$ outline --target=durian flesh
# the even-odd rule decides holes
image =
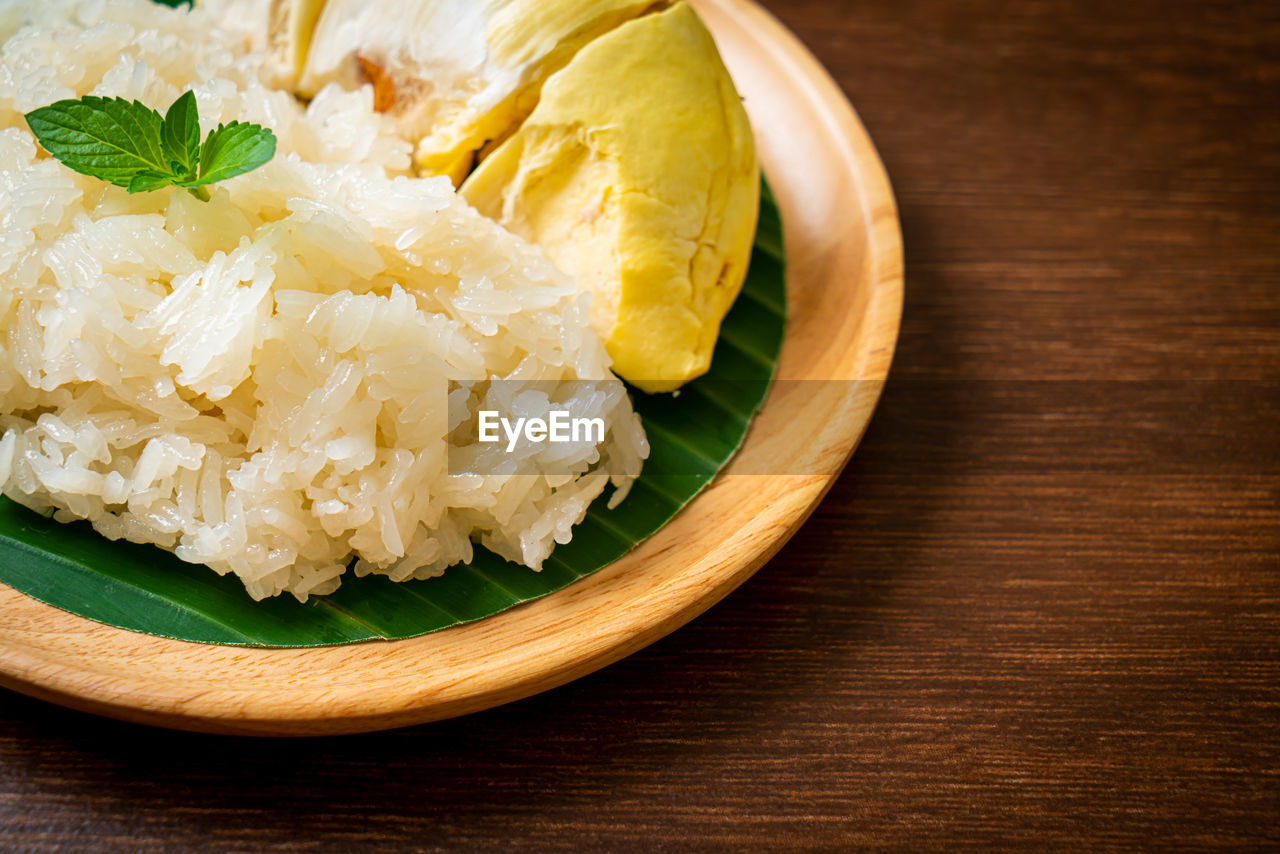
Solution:
[[[510,139],[488,156],[462,186],[462,194],[480,210],[539,245],[593,297],[592,323],[603,338],[619,375],[646,391],[668,391],[707,371],[721,321],[741,288],[757,221],[759,182],[751,130],[737,94],[709,34],[688,5],[681,2],[666,11],[630,21],[584,47],[565,68],[548,78],[537,107]]]
[[[369,80],[404,134],[417,142],[416,159],[422,172],[460,177],[471,167],[474,153],[488,141],[505,135],[534,107],[541,82],[586,43],[654,5],[653,0],[425,0],[392,3],[370,0],[327,0],[316,24],[298,87],[303,95],[311,95],[329,81],[352,87]]]

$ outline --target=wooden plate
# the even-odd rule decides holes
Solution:
[[[752,117],[763,165],[778,198],[786,230],[790,319],[775,386],[738,456],[723,475],[660,532],[618,562],[552,595],[482,621],[409,640],[322,648],[279,650],[202,645],[163,639],[112,628],[54,609],[0,585],[0,683],[23,693],[108,716],[190,730],[267,735],[313,735],[378,730],[450,717],[502,704],[570,681],[638,650],[706,610],[762,566],[800,526],[841,470],[866,428],[891,361],[902,303],[901,240],[893,194],[873,146],[841,91],[796,38],[750,0],[701,0],[696,7],[714,34]]]

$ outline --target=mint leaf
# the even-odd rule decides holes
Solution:
[[[276,139],[272,131],[253,123],[234,122],[219,126],[200,144],[198,106],[193,92],[187,90],[168,109],[165,116],[139,102],[90,96],[75,100],[64,100],[25,114],[28,125],[44,149],[72,170],[126,188],[131,194],[175,186],[186,188],[196,197],[207,202],[210,194],[203,186],[243,174],[268,162],[276,152]]]
[[[173,171],[185,179],[194,178],[199,160],[200,140],[200,132],[196,100],[193,91],[187,91],[174,102],[165,115],[162,132],[162,142],[165,153],[172,165]]]
[[[163,121],[159,113],[136,101],[87,96],[79,100],[63,100],[26,114],[27,123],[40,143],[48,152],[75,171],[125,188],[140,171],[151,170],[166,173],[172,171],[163,153],[160,136]]]
[[[275,155],[276,141],[273,132],[255,124],[233,122],[212,131],[201,146],[199,162],[199,184],[207,184],[227,179],[255,169],[269,161]]]

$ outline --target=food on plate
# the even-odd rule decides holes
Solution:
[[[415,0],[392,7],[366,0],[327,0],[306,47],[306,27],[286,29],[295,12],[238,16],[247,21],[276,21],[275,30],[258,28],[252,39],[307,58],[294,88],[307,96],[329,82],[351,88],[370,82],[378,105],[415,144],[415,162],[425,174],[450,174],[472,205],[538,245],[585,290],[593,292],[592,317],[620,376],[647,392],[670,391],[707,371],[720,325],[744,280],[758,212],[759,175],[752,134],[744,109],[708,31],[687,3],[568,0]]]
[[[252,596],[329,594],[349,571],[400,580],[431,577],[472,558],[473,542],[536,570],[609,487],[611,507],[624,498],[649,451],[644,430],[618,373],[645,391],[669,391],[706,370],[721,320],[742,284],[759,201],[757,165],[745,114],[709,36],[688,5],[589,0],[377,3],[342,0],[208,0],[192,10],[163,8],[144,0],[23,0],[0,7],[0,388],[0,482],[7,497],[61,521],[86,520],[109,538],[152,543],[241,580]],[[573,416],[572,440],[539,442],[531,425],[553,423],[557,413]],[[528,442],[486,440],[486,424],[523,424]]]

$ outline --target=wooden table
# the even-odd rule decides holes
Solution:
[[[844,86],[878,143],[899,195],[906,243],[907,301],[899,355],[880,410],[861,450],[805,529],[751,582],[689,627],[608,670],[548,694],[469,718],[385,734],[318,741],[257,741],[183,735],[100,720],[6,693],[0,696],[0,847],[39,851],[124,849],[285,850],[556,848],[610,849],[927,847],[1228,848],[1280,845],[1280,148],[1280,7],[1273,2],[774,1],[767,4],[802,36]]]

